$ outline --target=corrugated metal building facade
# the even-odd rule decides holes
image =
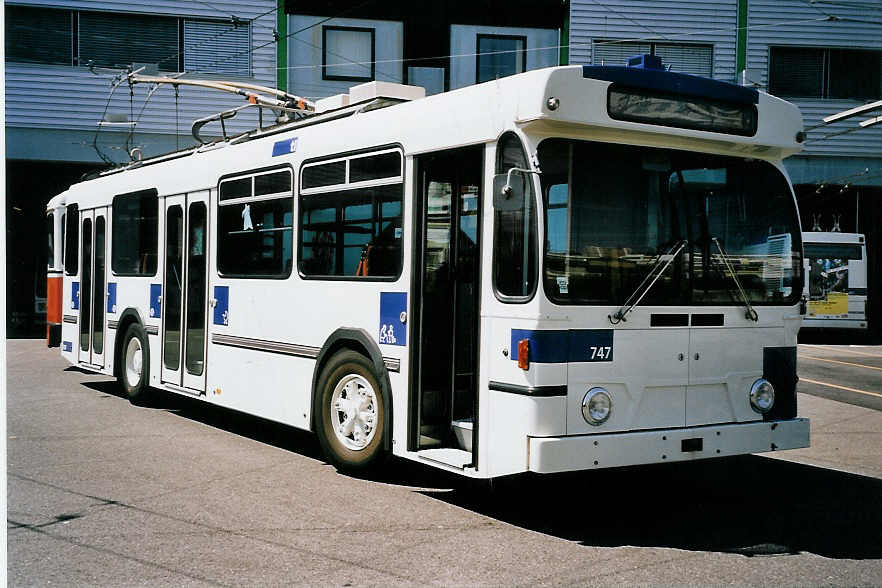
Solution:
[[[162,0],[150,2],[112,1],[33,0],[6,4],[7,45],[31,46],[64,36],[73,46],[72,53],[48,58],[31,52],[20,55],[6,53],[6,96],[7,158],[12,159],[102,163],[92,144],[98,122],[108,113],[125,115],[138,123],[129,146],[140,146],[146,155],[162,153],[194,142],[189,132],[191,121],[244,103],[241,97],[195,88],[180,87],[177,102],[172,87],[160,87],[145,104],[150,88],[147,84],[135,85],[131,97],[128,84],[120,84],[109,101],[114,71],[100,67],[90,72],[88,60],[100,66],[124,66],[137,62],[159,62],[163,73],[180,72],[179,61],[189,77],[232,78],[275,86],[276,47],[272,36],[276,23],[275,0],[214,1],[210,3]],[[116,161],[128,161],[125,147],[128,127],[104,127],[99,134],[99,143],[105,155]],[[157,32],[141,46],[120,54],[118,44],[131,27],[138,27],[142,39],[150,29]],[[46,38],[38,33],[26,38],[34,26],[50,21],[64,23],[70,19],[74,33],[59,27]],[[253,128],[247,116],[241,115],[230,124],[233,129]],[[173,37],[163,38],[167,29]],[[233,15],[240,21],[232,23]]]
[[[245,103],[242,97],[215,91],[181,87],[176,100],[174,88],[164,85],[148,96],[151,86],[121,84],[111,93],[111,83],[118,72],[134,63],[158,63],[160,75],[186,71],[187,78],[234,79],[275,87],[277,0],[199,1],[155,0],[151,2],[79,0],[17,0],[5,3],[6,180],[7,244],[7,329],[10,337],[43,335],[46,264],[44,207],[49,198],[79,179],[82,174],[115,162],[128,162],[130,149],[138,146],[146,157],[196,144],[189,131],[192,121]],[[227,126],[237,132],[256,126],[256,114],[242,113]],[[138,121],[132,133],[126,124],[98,127],[99,120]],[[204,136],[221,134],[217,124],[205,127]]]

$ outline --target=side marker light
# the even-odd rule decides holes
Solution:
[[[521,339],[518,343],[518,367],[523,370],[528,370],[530,361],[529,356],[529,339]]]

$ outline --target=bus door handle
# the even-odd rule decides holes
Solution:
[[[217,303],[217,299],[216,298],[212,298],[209,300],[209,304],[211,308],[212,308],[216,307]]]

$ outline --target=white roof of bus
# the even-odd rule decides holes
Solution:
[[[140,165],[71,186],[66,196],[84,209],[109,203],[114,195],[155,188],[161,196],[214,188],[222,175],[288,163],[298,168],[303,159],[399,143],[407,155],[493,141],[505,131],[520,128],[539,136],[565,136],[652,146],[659,146],[778,160],[801,149],[794,136],[803,128],[799,110],[790,103],[760,92],[758,108],[761,123],[755,137],[747,137],[613,120],[606,113],[606,95],[610,82],[583,78],[581,66],[566,66],[536,70],[380,109],[349,115],[317,124],[310,118],[265,136],[236,143],[222,143],[182,153],[159,162],[146,161]],[[297,153],[273,157],[274,143],[297,138]],[[558,110],[550,111],[545,104],[552,95],[561,101]]]

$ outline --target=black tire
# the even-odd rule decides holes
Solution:
[[[344,350],[334,354],[324,367],[318,380],[316,393],[315,420],[316,432],[326,458],[341,471],[360,472],[374,466],[384,454],[384,440],[387,410],[378,379],[368,358],[354,351]]]
[[[149,346],[145,330],[139,323],[132,323],[125,332],[120,350],[120,354],[117,379],[130,402],[136,405],[148,405],[152,399],[152,394],[149,385],[149,371],[150,359]],[[136,355],[140,350],[140,374],[138,372]]]

